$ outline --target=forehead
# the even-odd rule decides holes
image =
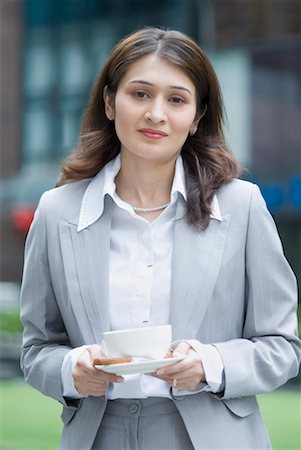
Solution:
[[[136,80],[143,80],[155,85],[182,86],[186,87],[195,93],[195,87],[193,83],[183,70],[182,70],[177,66],[162,58],[155,54],[150,54],[152,55],[145,56],[133,63],[129,68],[121,80],[120,85],[125,85]]]

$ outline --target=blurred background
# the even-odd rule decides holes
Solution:
[[[232,150],[242,165],[248,169],[245,177],[259,185],[279,230],[285,253],[297,277],[301,280],[301,0],[0,0],[0,163],[0,336],[1,364],[0,369],[1,421],[0,448],[30,449],[57,448],[60,429],[59,406],[24,385],[20,378],[19,359],[21,327],[18,317],[19,290],[22,273],[24,241],[41,193],[55,185],[61,160],[73,149],[77,142],[81,117],[88,100],[92,84],[106,57],[118,40],[139,27],[153,25],[178,29],[192,36],[209,55],[220,81],[227,113],[226,137]],[[300,383],[295,379],[277,392],[260,396],[260,402],[275,448],[300,450]]]

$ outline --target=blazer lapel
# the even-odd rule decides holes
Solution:
[[[73,307],[79,315],[85,314],[90,324],[90,330],[86,330],[86,337],[92,336],[96,343],[100,343],[102,339],[102,332],[110,330],[109,305],[109,258],[110,238],[111,216],[111,208],[108,207],[103,214],[98,220],[88,227],[79,232],[77,230],[77,224],[64,222],[60,224],[61,245],[66,269],[66,277]],[[73,274],[69,273],[73,265]],[[70,249],[72,249],[72,255],[70,255]]]
[[[208,227],[205,231],[198,232],[186,223],[185,219],[180,219],[184,216],[185,210],[183,205],[180,201],[177,210],[177,218],[175,226],[173,259],[170,313],[170,322],[173,327],[173,340],[195,338],[198,332],[210,301],[217,278],[222,259],[229,222],[230,216],[224,216],[222,221],[212,219]]]

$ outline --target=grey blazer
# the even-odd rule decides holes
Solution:
[[[221,394],[202,393],[173,399],[183,419],[195,449],[270,449],[271,445],[261,418],[255,395],[275,389],[297,374],[300,362],[301,347],[297,334],[296,306],[297,302],[296,280],[283,254],[282,247],[274,224],[256,185],[236,179],[216,192],[224,221],[211,220],[205,232],[197,232],[183,220],[186,204],[178,202],[175,226],[170,318],[173,329],[173,339],[197,339],[201,342],[215,344],[224,362],[225,388]],[[87,179],[47,191],[42,197],[27,239],[21,300],[21,316],[24,326],[24,333],[21,365],[28,383],[45,394],[63,403],[62,419],[64,423],[61,445],[61,449],[91,449],[106,406],[105,397],[90,397],[77,401],[62,397],[61,367],[65,354],[72,348],[86,344],[101,343],[103,331],[109,330],[108,281],[111,211],[111,198],[106,196],[104,213],[97,221],[82,231],[77,231],[82,198],[91,180]]]

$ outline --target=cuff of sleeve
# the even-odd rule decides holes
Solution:
[[[204,388],[204,383],[200,383],[200,385],[193,391],[189,391],[195,393],[203,391],[209,391],[213,393],[219,392],[223,389],[224,367],[222,359],[217,349],[214,345],[208,344],[203,344],[195,339],[190,340],[185,340],[201,357],[204,370],[205,374],[206,383]],[[172,343],[172,349],[173,351],[181,341],[177,341]]]
[[[71,350],[65,355],[62,366],[61,371],[61,377],[63,392],[63,396],[69,398],[74,399],[78,399],[88,397],[80,394],[75,387],[72,375],[72,371],[76,363],[78,358],[83,351],[85,351],[88,346],[84,344],[83,346],[77,347]]]
[[[180,397],[184,395],[189,395],[196,394],[202,392],[211,392],[210,386],[207,383],[203,382],[196,387],[196,388],[192,390],[183,390],[176,388],[172,387],[172,393],[175,398]]]
[[[224,367],[222,359],[218,351],[214,345],[208,344],[202,344],[196,339],[187,341],[196,352],[201,356],[202,362],[204,369],[206,381],[210,388],[210,391],[214,393],[218,392],[222,389],[223,383]]]

